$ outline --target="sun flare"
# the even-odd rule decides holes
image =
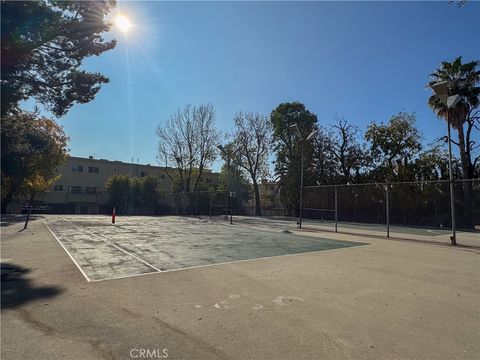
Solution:
[[[124,33],[127,33],[130,29],[132,25],[129,19],[125,16],[121,14],[120,14],[116,16],[115,20],[115,24],[118,29]]]

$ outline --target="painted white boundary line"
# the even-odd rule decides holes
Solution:
[[[331,249],[320,250],[303,252],[302,253],[288,254],[278,255],[248,259],[217,263],[201,265],[199,265],[188,267],[161,271],[161,273],[177,272],[182,271],[207,267],[219,266],[238,263],[272,259],[283,257],[313,254],[338,250],[354,249],[362,247],[377,245],[374,243],[369,244],[363,243],[364,244]],[[116,280],[134,277],[156,274],[155,272],[148,272],[150,273],[145,273],[123,276],[102,279],[96,280],[92,280],[92,282],[98,282],[112,280]]]
[[[112,246],[130,256],[141,262],[147,266],[153,269],[157,272],[161,272],[163,271],[159,269],[145,261],[135,255],[134,255],[120,247],[114,244],[107,240],[103,239],[103,236],[97,235],[85,228],[82,229],[86,230],[84,231],[89,233],[93,236],[99,239],[104,242],[108,245]],[[72,222],[67,219],[63,217],[59,217],[69,223],[75,228],[79,231],[79,227],[75,226]]]
[[[155,272],[151,272],[113,277],[95,280],[91,280],[82,269],[58,238],[49,227],[44,218],[42,220],[48,229],[59,243],[89,283],[90,282],[98,282],[112,280],[116,280],[162,273],[175,272],[207,267],[220,266],[238,263],[272,259],[283,257],[292,256],[312,254],[331,251],[340,250],[353,249],[362,247],[375,245],[375,243],[360,243],[359,245],[355,245],[330,249],[301,252],[303,253],[287,254],[270,256],[251,259],[236,260],[232,261],[194,266],[168,270],[160,270],[132,254],[123,249],[118,247],[114,244],[110,243],[106,240],[100,238],[100,240],[135,258],[150,267],[156,270]],[[69,223],[74,227],[78,229],[79,228],[67,219],[59,215],[59,218]],[[344,240],[329,239],[319,238],[319,240],[338,242],[342,242]],[[88,230],[86,231],[97,238],[101,237]],[[355,241],[350,241],[346,240],[346,242],[355,243]],[[291,235],[299,235],[293,233]]]
[[[42,220],[47,228],[57,241],[70,258],[72,261],[77,267],[82,274],[88,282],[92,282],[92,281],[86,274],[81,267],[76,261],[66,248],[58,238],[55,234],[50,228],[44,218]]]

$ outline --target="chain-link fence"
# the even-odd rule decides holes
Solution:
[[[397,233],[415,232],[415,228],[429,228],[429,234],[441,234],[438,230],[447,230],[452,228],[452,217],[450,201],[450,181],[431,181],[391,183],[378,183],[343,185],[310,186],[304,188],[301,216],[307,224],[314,223],[334,228],[363,229],[375,231],[385,231],[388,237],[392,229]],[[455,211],[455,223],[457,230],[470,231],[480,230],[480,180],[457,180],[453,182]]]
[[[170,215],[193,216],[215,216],[228,214],[234,206],[235,204],[227,191],[214,191],[212,192],[205,191],[201,192],[194,192],[170,193]]]
[[[240,195],[234,192],[222,191],[209,191],[191,192],[171,193],[169,201],[169,210],[168,214],[172,215],[191,216],[215,216],[228,214],[250,216],[254,216],[256,212],[253,191],[251,193],[247,192]],[[268,216],[276,215],[285,216],[285,209],[278,202],[265,202],[261,201],[261,214]]]
[[[480,230],[480,179],[475,180],[455,181],[453,185],[455,197],[455,210],[457,227],[461,229],[476,229]]]
[[[434,236],[443,236],[447,241],[452,231],[452,219],[449,181],[440,180],[435,181],[354,184],[315,186],[304,187],[301,213],[298,209],[290,210],[282,204],[278,185],[271,183],[260,191],[260,199],[262,219],[258,218],[254,221],[278,221],[280,217],[284,224],[291,223],[290,227],[296,227],[300,215],[302,227],[323,230],[350,232],[361,234],[373,234],[409,238],[439,240]],[[226,191],[195,192],[189,193],[170,193],[167,215],[198,216],[242,215],[235,221],[249,221],[246,217],[258,215],[253,189],[251,194],[244,194],[240,198]],[[480,179],[474,180],[458,180],[453,183],[455,207],[455,222],[457,230],[473,238],[478,235],[478,241],[480,246]]]

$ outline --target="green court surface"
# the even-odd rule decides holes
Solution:
[[[50,230],[79,268],[87,280],[92,281],[111,279],[224,263],[320,251],[353,247],[367,244],[357,242],[333,240],[293,234],[278,227],[263,229],[235,224],[231,225],[226,221],[211,221],[207,219],[172,217],[118,217],[115,225],[111,224],[109,216],[49,215],[44,218]]]
[[[452,233],[449,228],[390,225],[389,234],[391,238],[450,244],[451,242],[450,238]],[[251,227],[274,229],[288,229],[292,231],[298,230],[298,218],[275,216],[249,217],[248,216],[234,216],[235,223]],[[361,236],[374,236],[387,237],[387,224],[363,223],[338,221],[337,226],[337,232],[347,234],[353,234]],[[302,218],[302,229],[309,232],[331,232],[335,231],[335,221],[306,218]],[[457,244],[467,246],[480,247],[480,230],[472,229],[468,230],[462,229],[457,229],[456,234]]]

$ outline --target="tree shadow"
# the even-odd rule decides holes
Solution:
[[[44,298],[50,298],[58,295],[63,292],[62,288],[49,286],[43,287],[37,287],[33,286],[30,279],[26,278],[26,274],[28,274],[31,270],[11,263],[1,263],[1,309],[15,308],[28,302]]]
[[[26,221],[25,220],[27,215],[19,215],[5,214],[1,214],[0,225],[0,227],[5,227],[21,223]],[[41,218],[41,216],[35,215],[31,215],[30,217],[30,221],[32,221]]]

